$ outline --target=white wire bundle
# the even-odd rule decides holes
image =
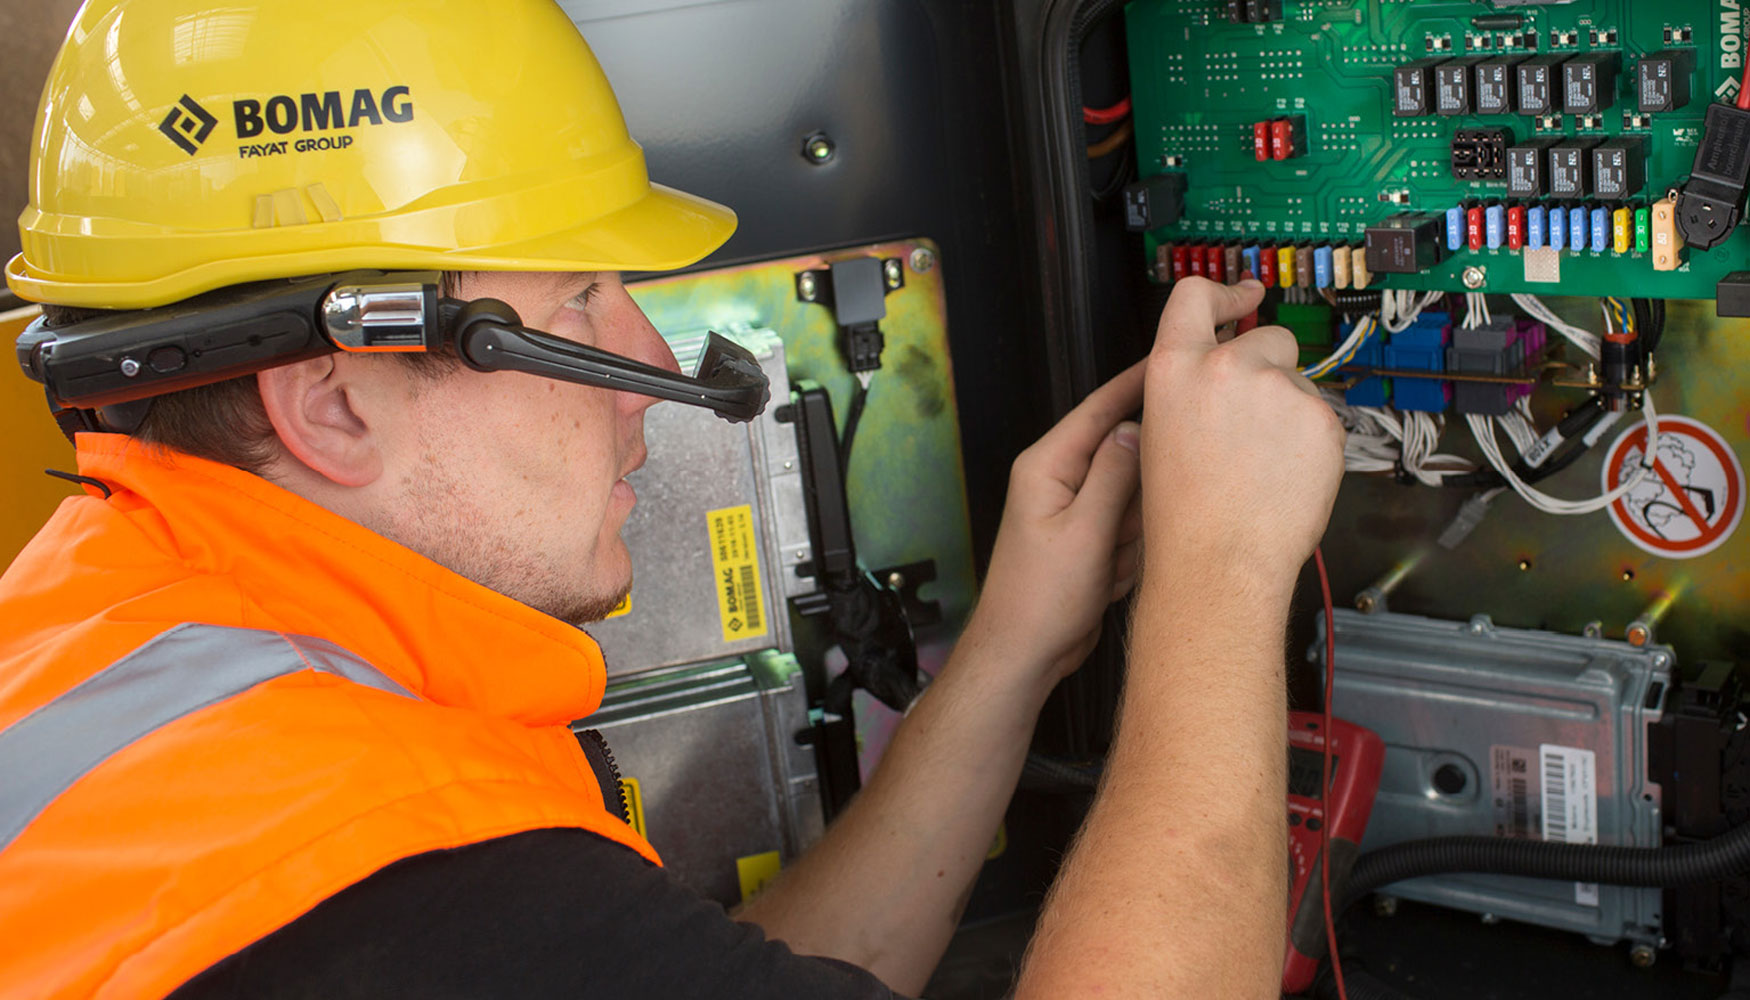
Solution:
[[[1584,500],[1567,500],[1554,497],[1537,490],[1517,476],[1501,451],[1495,432],[1495,424],[1489,417],[1473,414],[1466,416],[1473,434],[1486,460],[1507,482],[1512,489],[1536,509],[1552,514],[1565,516],[1589,514],[1606,508],[1636,487],[1652,469],[1658,446],[1657,416],[1650,393],[1644,393],[1642,411],[1647,427],[1647,440],[1641,462],[1620,485],[1598,496]]]
[[[1435,451],[1444,428],[1444,419],[1422,411],[1399,412],[1389,407],[1351,407],[1342,402],[1341,393],[1327,390],[1325,399],[1338,415],[1348,433],[1345,442],[1345,469],[1352,472],[1393,472],[1400,468],[1424,485],[1440,486],[1445,475],[1473,471],[1474,465],[1460,457]]]
[[[1426,308],[1440,300],[1445,293],[1438,291],[1424,292],[1418,299],[1415,292],[1408,290],[1387,290],[1382,293],[1382,301],[1379,317],[1380,323],[1388,332],[1398,333],[1408,329]]]
[[[1367,316],[1356,322],[1349,335],[1336,348],[1331,354],[1314,364],[1301,369],[1301,374],[1311,379],[1323,377],[1351,360],[1365,341],[1376,330],[1376,322],[1372,316]]]
[[[1512,295],[1513,301],[1525,312],[1582,349],[1590,358],[1599,358],[1601,350],[1601,340],[1597,335],[1568,323],[1558,316],[1535,295],[1522,293]]]

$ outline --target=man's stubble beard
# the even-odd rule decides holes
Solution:
[[[395,540],[468,579],[552,617],[579,627],[605,618],[629,595],[631,583],[606,593],[584,592],[581,573],[569,574],[515,545],[511,538],[495,534],[487,527],[506,523],[487,512],[459,484],[434,453],[423,453],[418,472],[403,483],[410,517],[402,519]]]

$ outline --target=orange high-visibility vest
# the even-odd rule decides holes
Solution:
[[[114,491],[68,499],[0,579],[0,997],[163,996],[211,965],[291,922],[334,893],[399,859],[534,829],[578,827],[627,845],[655,863],[657,855],[610,807],[567,723],[597,709],[606,681],[599,649],[584,632],[476,584],[252,474],[108,435],[81,435],[78,468]]]

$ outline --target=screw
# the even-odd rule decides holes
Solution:
[[[897,571],[889,572],[887,579],[887,583],[890,589],[897,591],[902,590],[906,584],[906,580],[904,576]]]
[[[1522,572],[1527,572],[1531,570],[1533,565],[1530,559],[1526,558],[1521,558],[1517,563],[1517,568]]]
[[[1374,588],[1368,588],[1357,595],[1354,602],[1356,609],[1365,614],[1372,614],[1378,606],[1379,596]]]
[[[803,146],[803,157],[813,165],[823,165],[831,161],[836,156],[836,147],[830,137],[824,132],[817,132],[811,134],[804,139]]]
[[[798,562],[806,561],[807,553],[803,551],[797,551],[795,554],[795,560]]]
[[[1373,908],[1376,915],[1382,917],[1390,917],[1395,916],[1398,910],[1398,898],[1384,895],[1375,895],[1373,903]]]
[[[1491,913],[1482,913],[1480,917],[1481,922],[1486,925],[1494,925],[1499,923],[1501,919],[1498,915]]]
[[[1467,266],[1462,273],[1461,280],[1465,287],[1473,290],[1481,288],[1486,282],[1486,271],[1482,268],[1474,266]]]
[[[799,296],[803,301],[814,302],[817,296],[817,282],[813,272],[802,272],[798,278],[797,284]]]
[[[899,288],[904,280],[900,262],[897,258],[884,261],[883,270],[887,285],[893,289]]]
[[[137,376],[141,368],[139,361],[131,357],[125,357],[120,361],[119,368],[121,373],[126,377],[131,378]]]
[[[1630,961],[1636,968],[1645,969],[1652,967],[1656,960],[1656,952],[1652,947],[1646,944],[1637,944],[1630,950]]]
[[[914,249],[909,256],[909,264],[914,271],[921,274],[930,272],[936,264],[935,254],[927,248],[919,247]]]
[[[1603,625],[1601,621],[1591,621],[1584,626],[1582,633],[1585,638],[1594,639],[1599,639],[1603,637]]]
[[[1585,371],[1586,381],[1590,384],[1598,384],[1598,376],[1594,365],[1588,364]]]
[[[1645,646],[1650,638],[1650,630],[1642,623],[1636,622],[1629,625],[1626,631],[1626,638],[1631,646],[1640,647]]]

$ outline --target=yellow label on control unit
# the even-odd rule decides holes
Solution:
[[[763,889],[779,874],[781,867],[781,859],[778,851],[774,850],[759,854],[737,858],[736,863],[742,902],[747,902]]]
[[[768,629],[761,596],[759,562],[751,504],[708,511],[707,516],[714,574],[723,640],[728,643],[767,634]]]
[[[628,591],[608,614],[604,616],[604,620],[616,618],[629,614],[632,609],[632,602],[630,590]]]
[[[623,777],[619,779],[620,791],[623,797],[628,817],[628,823],[639,836],[648,839],[641,788],[638,779]]]

